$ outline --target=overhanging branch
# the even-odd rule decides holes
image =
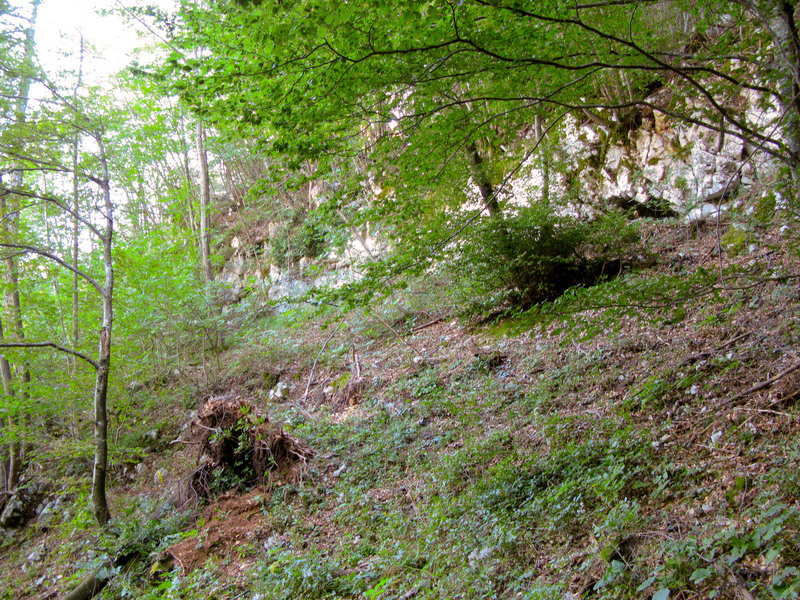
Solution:
[[[99,363],[86,355],[82,353],[60,345],[53,342],[0,342],[0,348],[39,348],[50,347],[62,352],[79,358],[87,362],[96,369],[100,368]]]
[[[57,256],[41,248],[34,246],[20,244],[0,243],[0,247],[5,248],[9,248],[17,250],[22,250],[40,255],[53,261],[70,271],[81,277],[96,289],[101,296],[105,296],[105,290],[96,280],[82,270],[76,268]]]

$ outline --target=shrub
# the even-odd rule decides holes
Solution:
[[[468,304],[470,312],[496,312],[511,308],[525,309],[542,302],[555,299],[570,287],[592,285],[605,277],[615,276],[620,272],[626,255],[630,254],[639,237],[635,224],[628,222],[622,214],[605,215],[593,220],[583,220],[554,214],[551,206],[539,204],[524,208],[515,213],[484,220],[478,223],[471,239],[453,250],[449,261],[458,286],[458,292]]]

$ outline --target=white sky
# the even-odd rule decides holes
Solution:
[[[91,85],[100,83],[103,78],[124,68],[130,61],[132,50],[152,42],[151,36],[142,39],[137,34],[137,29],[145,29],[127,24],[116,15],[100,16],[95,11],[102,9],[118,8],[140,4],[157,4],[169,6],[175,3],[167,0],[43,0],[39,8],[36,30],[36,39],[39,58],[46,70],[52,74],[61,69],[72,70],[77,68],[81,33],[85,44],[84,64],[85,82]]]

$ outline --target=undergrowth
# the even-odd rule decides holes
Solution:
[[[254,325],[256,340],[229,351],[230,381],[276,372],[296,390],[288,400],[270,400],[263,391],[247,391],[268,405],[270,418],[317,451],[300,482],[272,481],[250,490],[252,532],[211,547],[205,544],[236,515],[227,496],[225,515],[196,511],[191,525],[177,512],[154,516],[144,500],[120,515],[115,537],[96,538],[86,505],[58,528],[53,558],[68,574],[61,585],[74,584],[82,571],[66,568],[70,559],[87,568],[125,548],[137,557],[117,573],[105,598],[354,598],[407,600],[412,598],[679,598],[800,598],[800,446],[797,380],[787,376],[758,392],[741,393],[795,362],[797,292],[790,280],[770,276],[751,286],[761,269],[746,256],[741,266],[728,268],[723,286],[716,271],[695,265],[680,274],[668,263],[649,273],[631,273],[590,288],[580,288],[496,325],[466,332],[450,320],[429,326],[433,314],[396,322],[342,322],[336,333],[306,333],[309,322],[289,316]],[[178,540],[187,540],[209,558],[192,569],[169,558]],[[360,394],[343,403],[338,395],[359,374],[367,383]],[[308,381],[308,390],[329,389],[324,403],[314,405],[301,395]],[[495,361],[466,349],[465,337],[472,335]]]

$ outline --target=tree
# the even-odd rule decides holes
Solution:
[[[31,4],[31,13],[21,32],[20,42],[22,54],[19,58],[20,67],[11,102],[7,105],[10,110],[8,116],[17,126],[25,123],[27,113],[30,89],[33,77],[35,52],[34,40],[39,1],[35,0]],[[5,257],[6,273],[6,299],[7,315],[12,323],[9,338],[22,342],[25,338],[19,288],[19,271],[15,255],[11,254]],[[10,435],[8,472],[2,483],[3,489],[13,489],[18,483],[22,466],[22,447],[17,437],[16,426],[13,416],[9,414],[7,424]],[[17,236],[19,227],[19,199],[12,195],[0,197],[0,233],[3,241],[14,241]],[[16,393],[12,366],[5,356],[0,356],[0,374],[7,401],[13,398]],[[23,403],[30,381],[30,372],[27,365],[23,363],[18,371],[22,385],[20,391]],[[12,171],[13,183],[18,186],[22,180],[22,170]],[[6,335],[0,322],[0,341],[4,340]]]
[[[181,15],[182,31],[166,64],[181,78],[176,88],[203,118],[224,130],[259,138],[262,146],[295,162],[310,159],[319,162],[319,173],[345,167],[356,180],[368,176],[386,191],[378,202],[359,205],[362,220],[382,220],[402,244],[417,245],[416,255],[425,255],[443,242],[440,233],[420,236],[420,231],[451,231],[442,225],[442,214],[475,199],[470,190],[477,188],[481,203],[492,212],[499,212],[504,182],[534,149],[519,133],[532,125],[543,134],[556,135],[559,121],[568,113],[622,136],[641,122],[642,111],[649,111],[743,141],[751,151],[763,151],[783,163],[800,191],[798,72],[800,58],[792,4],[775,0],[629,1],[566,3],[555,0],[533,3],[504,0],[467,0],[459,3],[411,1],[348,3],[314,0],[274,3],[249,0],[219,0],[204,10],[185,2]],[[781,106],[781,116],[766,127],[751,122],[738,102],[746,94],[754,106]],[[365,153],[370,158],[368,174],[347,164]],[[777,60],[757,47],[771,43]],[[207,50],[201,60],[192,53],[200,45]],[[673,27],[679,16],[685,27]]]
[[[114,278],[112,247],[114,232],[114,206],[112,201],[108,162],[105,146],[105,128],[102,115],[91,114],[86,107],[99,104],[95,98],[68,99],[44,77],[38,77],[38,83],[51,94],[47,103],[42,103],[29,121],[14,120],[4,123],[0,152],[13,176],[0,182],[0,196],[20,198],[20,205],[15,208],[17,214],[37,209],[41,204],[77,221],[98,243],[103,275],[93,276],[87,269],[74,265],[70,257],[61,257],[57,248],[47,247],[33,229],[28,232],[30,239],[5,238],[0,245],[5,251],[5,258],[39,256],[76,275],[96,291],[100,299],[100,321],[97,358],[92,358],[85,352],[53,340],[28,340],[2,341],[0,347],[9,349],[52,348],[83,360],[95,369],[94,403],[94,434],[95,446],[92,488],[92,497],[95,516],[101,527],[110,519],[105,492],[108,450],[107,427],[107,403],[110,368]],[[99,207],[88,212],[76,209],[68,191],[62,196],[42,190],[35,176],[47,173],[63,178],[64,190],[70,190],[73,175],[95,186]],[[68,147],[73,145],[75,136],[90,140],[95,150],[75,167]],[[27,140],[23,149],[18,142]]]
[[[201,263],[204,280],[207,286],[213,281],[213,274],[210,257],[211,252],[210,247],[209,214],[211,201],[210,194],[210,179],[208,167],[208,159],[206,149],[206,131],[202,121],[198,120],[196,127],[196,144],[199,166],[200,210],[200,233],[199,231]]]

